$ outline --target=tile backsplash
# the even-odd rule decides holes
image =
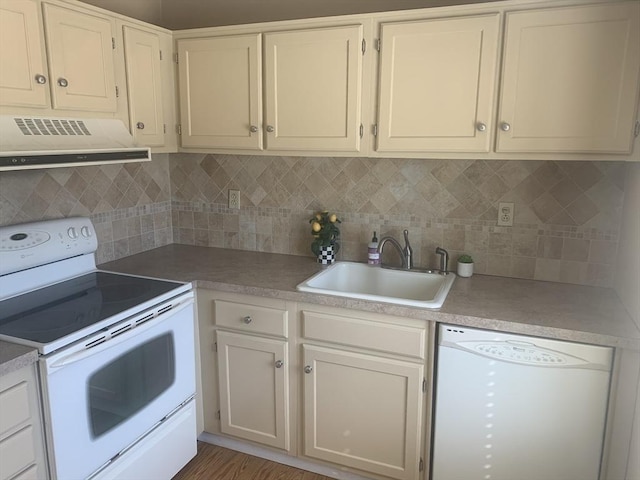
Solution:
[[[342,241],[339,259],[366,261],[366,245],[374,232],[401,238],[403,229],[409,229],[416,266],[437,267],[435,248],[440,245],[451,253],[453,269],[458,255],[465,252],[474,256],[477,273],[604,286],[611,286],[623,203],[626,164],[619,162],[576,162],[273,157],[193,154],[174,154],[169,159],[172,189],[173,239],[178,243],[304,255],[310,255],[311,238],[308,220],[315,210],[324,209],[336,212],[341,219]],[[513,227],[496,227],[498,202],[514,202],[515,222]],[[241,191],[241,210],[227,209],[227,192],[230,188]],[[391,250],[384,258],[388,262],[398,261]]]
[[[71,216],[87,216],[91,218],[97,233],[99,246],[96,261],[100,263],[172,243],[170,182],[168,172],[168,154],[154,154],[152,162],[146,162],[97,166],[4,172],[0,173],[0,225],[5,225]]]
[[[98,232],[100,247],[97,258],[100,263],[174,242],[179,243],[311,256],[308,218],[319,208],[336,212],[343,222],[339,259],[364,261],[372,232],[401,238],[403,229],[408,229],[417,266],[436,266],[435,247],[441,246],[450,252],[454,269],[456,256],[463,252],[474,255],[477,273],[603,286],[612,284],[624,196],[624,180],[628,166],[622,162],[510,161],[279,157],[191,154],[156,155],[150,163],[0,173],[0,225],[75,215],[90,215]],[[496,227],[498,202],[515,203],[514,227]],[[241,193],[241,210],[227,209],[227,190],[238,189]],[[391,250],[384,253],[386,262],[397,262]]]

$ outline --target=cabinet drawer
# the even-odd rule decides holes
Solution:
[[[32,426],[28,426],[0,442],[0,480],[6,480],[36,461],[34,446],[34,434]]]
[[[425,342],[426,328],[390,324],[353,317],[349,317],[304,310],[302,314],[302,322],[303,334],[305,338],[335,343],[423,359],[425,358]]]
[[[220,300],[215,300],[215,325],[234,329],[242,331],[265,334],[287,338],[288,334],[287,319],[288,321],[288,312],[285,310],[249,304],[231,302]]]
[[[29,420],[30,416],[29,407],[29,403],[28,386],[27,382],[21,382],[1,392],[0,393],[0,436],[1,436]]]

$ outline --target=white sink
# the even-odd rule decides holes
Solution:
[[[296,287],[298,291],[309,292],[391,303],[402,305],[436,309],[441,307],[444,302],[456,276],[452,273],[445,275],[417,271],[397,270],[371,266],[366,264],[350,262],[338,262],[304,281]]]

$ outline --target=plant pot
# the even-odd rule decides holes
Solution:
[[[336,252],[333,245],[327,246],[320,246],[319,251],[317,257],[317,261],[322,265],[330,265],[335,262],[335,258]]]
[[[473,274],[474,264],[472,263],[462,263],[458,262],[457,265],[457,275],[461,277],[471,277]]]

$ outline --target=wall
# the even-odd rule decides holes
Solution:
[[[168,171],[168,154],[154,154],[151,162],[90,167],[60,168],[0,173],[0,225],[4,225],[73,216],[89,216],[95,225],[99,246],[96,256],[97,264],[167,244],[172,242],[170,187]]]
[[[324,209],[337,212],[342,221],[342,247],[338,259],[365,261],[366,247],[374,230],[381,236],[391,234],[400,239],[404,227],[409,230],[417,266],[436,266],[435,248],[440,245],[449,251],[454,260],[462,251],[474,255],[477,273],[602,286],[612,286],[623,201],[626,164],[619,162],[502,161],[270,157],[192,154],[171,154],[170,161],[173,207],[173,239],[180,243],[310,256],[309,219],[315,210]],[[515,227],[496,227],[497,205],[500,201],[515,202]],[[241,190],[241,211],[227,209],[226,195],[229,188]]]
[[[624,207],[621,224],[618,258],[614,282],[614,286],[619,296],[627,308],[635,322],[640,329],[640,164],[629,165],[627,172]],[[632,452],[629,462],[627,473],[627,480],[640,480],[640,433],[640,406],[637,401],[640,397],[640,385],[639,385],[636,400],[636,411],[633,426],[633,434],[630,451]]]

